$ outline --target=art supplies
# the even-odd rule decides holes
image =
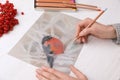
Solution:
[[[34,2],[34,6],[36,9],[40,9],[51,10],[77,10],[77,8],[88,9],[97,11],[101,10],[96,6],[84,4],[79,4],[75,3],[75,0],[35,0]]]

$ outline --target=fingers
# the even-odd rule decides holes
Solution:
[[[58,80],[58,77],[57,77],[51,73],[45,71],[41,69],[37,69],[36,71],[38,75],[36,75],[40,78],[48,80]]]
[[[79,36],[83,37],[81,36],[86,36],[90,34],[91,34],[92,29],[90,28],[86,28],[80,32],[79,35]]]
[[[80,80],[88,80],[84,78],[84,79],[83,78],[81,75],[77,75],[78,73],[75,73],[76,75],[79,76],[78,78],[75,78],[61,72],[60,72],[54,69],[52,69],[48,67],[42,67],[42,68],[36,70],[37,74],[36,76],[39,80],[79,80],[80,79]],[[74,70],[74,68],[73,68],[73,73],[75,71],[76,72],[76,70]],[[79,72],[79,71],[78,72]],[[80,77],[80,78],[79,77]],[[81,78],[82,77],[82,78]]]
[[[86,19],[79,22],[76,29],[76,36],[79,35],[79,34],[83,29],[87,27],[92,20],[93,19],[87,18]]]
[[[89,34],[91,34],[91,29],[89,28],[87,29],[83,29],[85,30],[81,31],[79,35],[81,39],[80,40],[81,43],[86,43],[88,39]]]
[[[79,37],[76,41],[78,43],[87,43],[88,39],[88,34],[87,36],[83,36]]]
[[[57,77],[58,78],[52,78],[49,80],[79,80],[66,74],[61,72],[54,69],[52,69],[48,67],[43,67],[44,69],[45,70],[51,73]],[[51,75],[51,77],[52,77],[52,76]]]
[[[71,69],[74,74],[78,77],[82,75],[83,75],[80,71],[73,66],[70,66]]]
[[[80,37],[82,38],[81,42],[83,43],[87,43],[88,37],[89,36],[82,36],[84,37]]]
[[[40,80],[49,80],[44,77],[45,76],[39,75],[41,74],[37,72],[36,77]]]
[[[85,25],[86,21],[87,20],[82,20],[84,21],[79,22],[76,29],[76,37],[80,35],[78,34],[84,29],[86,24]]]
[[[42,67],[44,70],[50,73],[51,73],[59,78],[64,77],[68,76],[67,75],[61,72],[51,68],[47,67]]]
[[[81,28],[78,23],[76,30],[75,37],[78,37],[80,32],[81,32]]]
[[[70,66],[72,72],[81,80],[88,80],[86,76],[73,66]]]
[[[82,43],[87,42],[87,37],[84,38],[83,36],[88,36],[90,34],[90,30],[87,28],[86,28],[92,20],[88,18],[86,18],[86,19],[82,21],[77,25],[75,37],[77,37],[75,38],[81,37],[75,41]]]

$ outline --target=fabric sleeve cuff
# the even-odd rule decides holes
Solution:
[[[117,44],[120,44],[120,24],[113,24],[112,26],[115,28],[117,36],[118,37],[112,40]]]

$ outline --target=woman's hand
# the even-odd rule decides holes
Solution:
[[[72,71],[76,76],[77,78],[72,77],[64,73],[48,67],[43,67],[39,69],[36,70],[36,74],[37,72],[36,77],[40,80],[88,80],[86,76],[78,70],[73,66],[70,67]]]
[[[89,18],[88,18],[84,20],[79,23],[77,27],[76,33],[76,37],[81,36],[79,39],[76,40],[79,42],[83,42],[81,43],[87,42],[87,39],[89,35],[92,35],[99,38],[110,39],[118,37],[116,36],[116,32],[114,28],[112,27],[114,26],[108,26],[98,23],[97,22],[93,24],[90,28],[86,28],[93,20]]]

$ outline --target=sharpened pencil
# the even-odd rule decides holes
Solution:
[[[64,8],[62,9],[67,8],[78,9],[76,8],[86,9],[98,11],[100,11],[100,9],[96,6],[92,5],[82,4],[75,3],[64,1],[48,1],[50,0],[46,1],[40,0],[36,0],[35,6],[38,7],[51,9],[50,8],[56,9],[54,8]]]

